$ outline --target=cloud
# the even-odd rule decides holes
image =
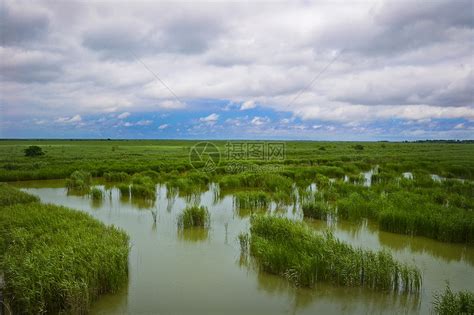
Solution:
[[[50,23],[47,10],[33,3],[23,2],[13,4],[11,1],[3,1],[0,7],[1,24],[1,46],[23,44],[26,42],[40,39],[42,36],[46,35]]]
[[[242,104],[240,108],[240,110],[246,110],[255,108],[256,106],[255,102],[253,100],[249,100],[242,103]]]
[[[0,88],[2,111],[0,123],[15,122],[26,132],[31,126],[24,122],[31,116],[37,116],[39,120],[54,121],[61,116],[66,121],[78,115],[85,118],[94,115],[113,115],[117,118],[125,113],[179,114],[174,118],[184,125],[193,121],[204,125],[206,132],[220,128],[218,115],[206,122],[203,112],[223,113],[221,117],[257,130],[278,123],[297,134],[298,122],[287,117],[301,118],[313,132],[323,132],[326,128],[312,129],[313,125],[357,123],[362,124],[378,122],[388,134],[393,129],[385,123],[395,119],[408,120],[474,120],[474,66],[472,58],[472,39],[474,35],[474,21],[472,17],[472,0],[405,1],[373,0],[366,2],[351,2],[350,6],[337,3],[318,2],[258,3],[253,4],[229,3],[203,3],[198,6],[185,2],[174,3],[136,2],[131,4],[88,2],[38,2],[5,0],[1,7]],[[254,108],[261,119],[233,117],[245,110]],[[271,117],[268,112],[284,114]],[[452,129],[453,121],[444,123]],[[128,122],[129,128],[138,122]],[[419,128],[430,128],[428,123]]]
[[[154,122],[151,120],[140,120],[136,122],[125,122],[120,125],[122,125],[126,127],[139,126],[147,126],[152,124]]]
[[[124,112],[120,114],[116,117],[120,119],[124,119],[130,116],[131,114],[128,112]]]
[[[72,117],[60,117],[55,120],[56,123],[64,124],[77,123],[81,122],[82,120],[81,116],[80,115],[76,115]]]
[[[159,130],[163,130],[169,127],[169,124],[163,124],[158,127]]]
[[[215,113],[213,113],[205,117],[201,117],[199,120],[199,121],[207,123],[214,123],[219,119],[219,115]]]
[[[256,116],[251,120],[251,124],[252,124],[256,126],[260,126],[265,124],[271,121],[270,120],[268,117],[262,117]]]

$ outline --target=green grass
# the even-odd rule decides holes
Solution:
[[[460,314],[474,314],[474,293],[469,291],[461,291],[454,293],[448,285],[443,293],[438,293],[434,295],[434,300],[433,305],[435,314],[443,315]]]
[[[184,228],[199,227],[208,228],[210,225],[210,214],[206,207],[200,206],[202,207],[196,206],[192,206],[190,207],[186,207],[183,211],[178,217],[178,228]]]
[[[92,179],[91,174],[87,172],[83,171],[74,171],[66,181],[66,186],[69,192],[87,192],[89,191]]]
[[[95,187],[90,190],[89,194],[92,199],[93,200],[97,200],[95,201],[102,200],[104,198],[104,194],[102,190],[98,188]]]
[[[82,314],[87,313],[91,304],[99,295],[116,291],[124,284],[128,274],[128,258],[129,248],[127,234],[113,227],[108,227],[86,214],[68,208],[32,202],[25,204],[18,204],[0,208],[0,268],[3,272],[5,281],[4,296],[13,313],[26,314],[61,313]],[[5,189],[2,184],[0,191]]]
[[[262,191],[242,191],[234,193],[234,198],[235,204],[238,209],[266,209],[270,205],[271,201],[271,197],[269,194]]]
[[[304,217],[323,220],[327,220],[331,216],[334,214],[334,210],[327,202],[319,200],[309,202],[305,203],[302,205],[302,209]]]
[[[24,204],[34,202],[38,202],[39,198],[21,191],[9,185],[4,183],[0,183],[0,206],[7,206],[15,204]]]
[[[117,141],[83,140],[1,140],[0,145],[0,181],[7,181],[41,179],[66,178],[73,172],[81,169],[89,171],[94,177],[102,176],[107,172],[125,172],[129,174],[152,170],[161,174],[166,174],[176,170],[180,173],[193,170],[188,161],[189,148],[199,141],[169,140],[141,140]],[[474,179],[474,143],[389,143],[363,142],[364,150],[358,151],[353,148],[358,143],[348,142],[333,142],[287,141],[286,146],[286,161],[272,161],[272,163],[291,168],[300,168],[305,170],[298,175],[305,176],[306,170],[317,169],[319,173],[331,177],[337,177],[361,172],[377,164],[385,171],[401,172],[418,170],[447,177],[456,177]],[[24,149],[31,145],[38,145],[42,147],[45,155],[33,158],[24,157]],[[226,141],[212,141],[221,151],[224,157],[218,171],[225,170],[226,164],[236,162],[225,159]],[[250,160],[253,164],[266,163],[266,161]],[[322,146],[326,150],[319,150]]]
[[[421,273],[416,267],[397,262],[387,251],[375,252],[352,247],[335,239],[330,233],[323,236],[316,234],[304,223],[292,221],[288,219],[269,216],[253,216],[251,220],[250,237],[250,254],[255,260],[258,266],[264,271],[282,276],[300,286],[313,287],[317,282],[324,281],[344,286],[357,286],[380,290],[400,292],[418,292],[421,288]],[[245,244],[245,239],[240,236],[240,241]]]
[[[130,175],[124,172],[105,172],[103,175],[103,176],[106,181],[113,182],[124,182],[129,180],[130,179]]]
[[[150,199],[154,200],[156,197],[156,186],[154,181],[150,177],[138,174],[135,174],[132,178],[132,183],[130,187],[130,194],[132,198],[137,198]]]

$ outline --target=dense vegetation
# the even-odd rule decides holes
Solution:
[[[128,272],[128,256],[129,248],[127,235],[113,227],[108,227],[86,214],[67,208],[39,203],[36,197],[31,196],[5,185],[0,185],[0,238],[0,269],[3,273],[5,281],[4,296],[13,313],[23,314],[62,313],[82,314],[87,312],[91,303],[101,294],[116,291],[126,280]]]
[[[2,140],[0,144],[0,181],[7,181],[37,179],[67,178],[76,170],[87,170],[94,176],[102,176],[109,172],[123,172],[131,174],[148,170],[153,170],[163,175],[175,171],[182,173],[193,169],[188,160],[189,149],[198,141],[154,141],[150,140],[136,141],[79,141],[57,140]],[[258,159],[237,162],[244,164],[275,164],[290,169],[291,177],[303,179],[314,172],[330,177],[339,177],[350,174],[357,175],[375,165],[398,173],[420,171],[447,177],[474,179],[474,143],[376,143],[362,143],[363,150],[357,150],[352,142],[314,142],[300,141],[286,143],[286,158],[282,161],[269,161]],[[31,145],[40,146],[46,154],[32,159],[24,156],[24,149]],[[221,174],[226,173],[226,166],[236,161],[224,158],[215,172]],[[223,154],[225,153],[227,141],[213,141]]]
[[[461,291],[456,293],[452,292],[451,288],[447,286],[444,292],[440,294],[435,294],[433,304],[435,313],[441,315],[464,314],[474,314],[474,293],[467,291]]]
[[[303,223],[291,221],[288,219],[269,216],[253,216],[251,222],[250,237],[239,236],[243,252],[248,248],[251,255],[262,270],[283,276],[298,285],[311,287],[320,281],[328,281],[335,284],[347,286],[356,286],[400,292],[419,292],[421,285],[421,274],[417,268],[395,261],[387,251],[375,252],[354,248],[334,238],[331,234],[321,235],[317,234]],[[247,239],[249,244],[245,244]]]

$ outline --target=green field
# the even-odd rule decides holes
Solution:
[[[152,140],[100,141],[78,140],[74,141],[60,140],[9,140],[0,142],[0,181],[8,181],[42,179],[66,178],[75,170],[88,170],[95,176],[100,176],[109,171],[123,171],[131,174],[147,170],[152,170],[162,173],[177,171],[182,173],[193,169],[188,161],[190,148],[199,141]],[[365,171],[377,165],[389,172],[421,172],[451,178],[474,179],[474,143],[405,143],[365,142],[361,143],[347,142],[313,142],[295,141],[285,142],[286,156],[284,161],[272,161],[272,164],[280,164],[288,168],[301,168],[301,171],[314,170],[319,173],[333,177],[352,174],[357,175],[361,171]],[[212,141],[219,149],[222,155],[220,167],[216,171],[221,174],[226,164],[236,162],[226,157],[226,141]],[[46,155],[32,158],[24,156],[24,149],[31,145],[37,145],[43,148]],[[248,163],[266,164],[269,162],[251,158],[239,162]],[[357,150],[356,145],[362,145],[363,150]]]

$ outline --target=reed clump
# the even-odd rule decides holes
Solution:
[[[91,175],[89,172],[81,171],[74,171],[66,181],[66,186],[68,190],[68,191],[79,192],[87,192],[89,191],[92,179]]]
[[[312,200],[314,201],[307,202],[302,205],[302,209],[304,217],[322,220],[326,220],[330,218],[334,213],[334,209],[327,202],[320,200]]]
[[[178,217],[178,228],[186,228],[199,227],[208,228],[210,225],[210,214],[207,208],[203,206],[193,206],[189,207],[186,207],[183,211]]]
[[[234,196],[235,204],[238,209],[251,209],[249,210],[258,209],[266,209],[270,205],[271,201],[271,197],[268,193],[261,191],[241,191],[235,193]]]
[[[156,187],[154,181],[150,177],[136,174],[132,178],[132,183],[130,187],[130,196],[135,197],[146,199],[156,199]]]
[[[474,293],[470,291],[465,291],[453,292],[448,284],[443,293],[436,293],[434,296],[434,300],[433,305],[435,314],[443,315],[460,314],[474,314]]]
[[[416,267],[397,262],[388,252],[384,251],[375,252],[352,247],[336,239],[329,233],[322,236],[317,234],[302,222],[295,222],[288,219],[269,216],[252,216],[251,222],[249,247],[251,255],[262,270],[285,277],[299,286],[313,287],[317,282],[325,281],[344,286],[357,286],[397,292],[419,292],[421,285],[421,273]]]
[[[126,281],[128,274],[128,256],[129,250],[128,235],[114,227],[108,227],[84,213],[63,207],[32,202],[34,203],[12,205],[7,207],[0,207],[0,268],[4,272],[5,287],[3,292],[5,300],[9,303],[13,313],[24,314],[62,313],[75,314],[87,313],[92,302],[102,294],[116,292]]]
[[[104,198],[104,194],[102,190],[96,187],[94,187],[90,189],[89,194],[92,199],[93,200],[98,201],[103,199]]]

